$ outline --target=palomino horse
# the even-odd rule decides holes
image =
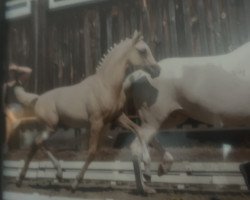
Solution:
[[[104,131],[108,124],[116,120],[123,126],[135,132],[138,127],[131,121],[130,121],[122,111],[125,103],[125,95],[123,85],[128,69],[138,70],[144,69],[151,73],[152,78],[159,75],[159,67],[146,43],[142,39],[141,33],[135,32],[132,39],[127,39],[114,46],[104,58],[97,69],[97,72],[76,85],[54,89],[43,94],[36,98],[33,98],[32,94],[26,92],[20,87],[16,88],[16,95],[20,102],[34,107],[34,111],[37,117],[46,125],[47,129],[41,135],[36,138],[31,150],[29,153],[16,184],[20,186],[28,168],[28,166],[37,149],[41,147],[51,160],[57,170],[57,177],[60,181],[62,177],[62,171],[58,161],[43,145],[44,141],[48,139],[54,132],[59,123],[72,128],[89,127],[90,131],[90,138],[88,154],[84,165],[72,185],[72,190],[74,191],[83,177],[89,165],[93,160],[104,135]]]
[[[153,138],[158,130],[163,127],[167,128],[174,127],[184,121],[189,117],[205,123],[217,126],[242,126],[250,124],[250,43],[248,43],[225,55],[202,57],[176,58],[163,59],[159,63],[161,70],[160,74],[158,78],[152,79],[142,71],[135,72],[128,77],[124,84],[125,88],[132,84],[134,100],[142,123],[142,136],[147,144]],[[161,147],[158,145],[159,149],[162,153],[163,159],[158,169],[158,175],[166,173],[170,168],[173,161],[173,157]],[[146,159],[145,164],[146,171],[149,173],[150,161]],[[131,147],[136,147],[138,142],[135,140]],[[143,191],[144,184],[141,180],[141,190]]]

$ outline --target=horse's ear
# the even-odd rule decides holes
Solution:
[[[143,39],[142,33],[137,31],[136,29],[133,35],[132,40],[133,44],[136,44],[139,40]]]

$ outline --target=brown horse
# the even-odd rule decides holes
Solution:
[[[17,108],[9,106],[5,109],[6,121],[6,129],[5,144],[7,145],[9,142],[11,138],[16,132],[19,127],[24,124],[29,124],[38,121],[38,118],[35,116],[30,112],[25,112],[27,111],[21,108]]]
[[[32,71],[29,67],[23,66],[19,66],[15,64],[11,63],[8,68],[9,74],[9,80],[4,85],[4,94],[5,102],[4,100],[5,107],[5,111],[6,119],[5,117],[6,124],[5,139],[5,143],[6,147],[11,138],[14,134],[19,126],[22,124],[24,124],[36,121],[38,119],[33,115],[35,114],[29,111],[30,110],[25,109],[18,104],[17,100],[14,94],[14,89],[17,84],[24,84],[28,79]]]
[[[134,71],[140,69],[148,71],[153,78],[159,75],[160,69],[157,63],[152,55],[150,50],[146,43],[142,40],[142,36],[136,31],[131,39],[127,39],[114,46],[102,60],[95,74],[88,77],[81,82],[72,86],[58,88],[47,92],[37,97],[30,93],[25,92],[21,87],[16,87],[16,95],[20,102],[26,105],[33,105],[36,116],[46,125],[47,129],[35,139],[32,149],[29,153],[16,184],[20,186],[28,168],[29,163],[37,150],[41,147],[51,160],[57,170],[57,177],[60,181],[62,177],[62,171],[58,161],[43,145],[44,141],[48,139],[54,132],[59,123],[72,128],[88,127],[90,130],[89,148],[87,158],[85,163],[72,185],[72,189],[75,190],[82,179],[89,165],[93,160],[95,156],[103,137],[103,133],[108,124],[116,120],[123,126],[137,133],[139,137],[138,126],[128,119],[122,111],[125,103],[125,94],[123,86],[123,82],[127,74],[128,69]]]

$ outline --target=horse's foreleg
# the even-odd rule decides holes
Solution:
[[[118,117],[117,121],[119,124],[121,126],[131,131],[137,135],[141,143],[142,142],[143,142],[142,136],[141,136],[139,131],[140,127],[132,121],[123,113]]]
[[[104,127],[103,124],[104,123],[100,120],[101,121],[96,121],[92,123],[91,122],[90,133],[89,145],[88,154],[86,160],[81,170],[75,179],[71,187],[72,187],[72,191],[75,191],[79,184],[82,180],[87,169],[90,164],[94,159],[97,151],[98,150],[99,142],[101,135],[100,135]]]
[[[133,147],[132,148],[133,155],[134,154],[139,156],[142,155],[142,151],[143,153],[145,158],[150,159],[149,154],[145,140],[143,136],[143,131],[141,131],[141,127],[136,124],[132,121],[123,113],[122,114],[117,120],[118,123],[123,127],[131,131],[138,136],[138,139],[141,144],[141,145],[137,144]]]
[[[147,182],[151,181],[151,160],[149,154],[147,159],[144,155],[143,157],[143,153],[134,152],[134,149],[136,149],[136,146],[140,146],[140,144],[138,138],[135,138],[135,139],[130,147],[133,154],[133,162],[135,177],[137,188],[138,191],[143,194],[145,193],[149,194],[150,193],[155,193],[156,191],[152,188],[148,186],[144,183],[143,178],[144,177]],[[145,168],[145,170],[142,174],[141,165],[141,154],[142,156],[142,160],[144,164]]]
[[[142,156],[143,161],[150,163],[150,157],[147,146],[146,141],[145,141],[142,129],[138,125],[133,122],[123,113],[117,120],[121,126],[131,131],[137,135],[138,136],[135,140],[131,146],[132,154],[138,156],[139,160]],[[150,174],[150,169],[151,168],[146,168],[149,169],[149,171],[146,173]]]
[[[138,190],[141,192],[151,193],[155,193],[155,190],[145,185],[142,179],[141,172],[141,166],[140,168],[141,159],[141,157],[143,161],[145,166],[145,171],[143,174],[144,178],[148,181],[152,180],[151,179],[151,167],[150,169],[151,160],[147,145],[146,138],[144,138],[144,134],[143,129],[133,122],[123,113],[118,119],[117,121],[119,122],[122,127],[126,128],[136,134],[138,137],[135,139],[130,147],[133,155],[133,161],[135,173],[136,182]]]

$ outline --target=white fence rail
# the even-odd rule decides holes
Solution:
[[[169,174],[159,177],[156,175],[157,169],[157,163],[152,163],[152,183],[160,183],[188,185],[224,185],[226,186],[231,185],[238,186],[243,189],[246,189],[244,180],[239,170],[239,163],[231,162],[212,163],[190,162],[180,162],[178,163],[174,163]],[[90,180],[99,180],[117,182],[115,181],[124,182],[134,182],[135,178],[134,177],[133,166],[131,162],[114,161],[112,162],[93,162],[90,166],[85,176],[85,179]],[[33,179],[48,179],[55,178],[55,174],[56,172],[51,163],[47,161],[42,161],[40,162],[32,162],[30,166],[26,177]],[[60,163],[63,169],[63,179],[74,179],[81,167],[83,166],[84,162],[60,161]],[[4,161],[4,168],[3,175],[7,177],[17,177],[25,161]]]
[[[26,193],[9,192],[4,192],[3,195],[3,200],[36,200],[34,199],[39,200],[114,200],[110,198],[76,198],[71,198],[59,196],[50,196],[42,195],[35,193],[27,194],[29,193],[24,194]]]
[[[57,9],[62,8],[75,6],[88,4],[101,2],[104,1],[108,1],[106,0],[69,0],[71,1],[67,0],[49,0],[49,8],[52,9]]]
[[[16,0],[12,1],[7,1],[6,4],[5,18],[8,19],[12,19],[21,17],[26,16],[31,14],[31,0]]]
[[[9,0],[8,2],[7,0],[5,7],[6,9],[5,14],[5,18],[8,19],[13,19],[30,15],[32,11],[32,7],[31,4],[32,0]],[[52,10],[57,9],[59,9],[71,7],[82,5],[97,3],[104,1],[108,1],[106,0],[48,0],[48,8]]]

